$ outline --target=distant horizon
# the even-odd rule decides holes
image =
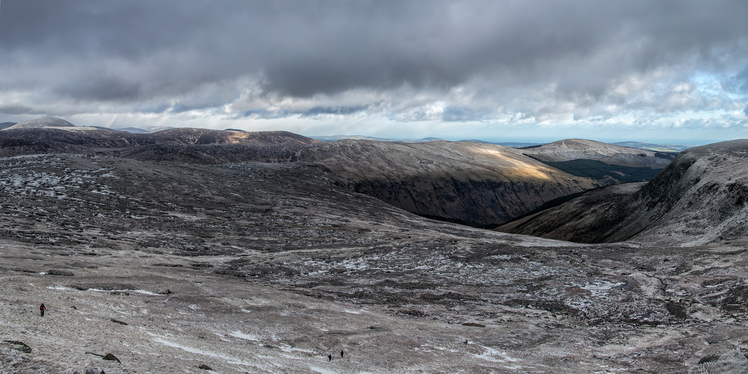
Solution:
[[[647,141],[627,139],[619,140],[600,140],[588,137],[573,137],[548,139],[532,138],[506,139],[473,139],[467,138],[463,139],[455,138],[450,139],[433,136],[419,138],[377,137],[361,135],[334,135],[330,136],[324,135],[319,136],[300,134],[304,136],[318,140],[328,140],[325,138],[332,138],[329,140],[335,140],[334,138],[344,139],[355,138],[361,138],[385,141],[424,141],[430,139],[435,139],[447,141],[475,141],[491,143],[506,143],[529,144],[546,144],[558,141],[572,139],[582,139],[596,141],[609,144],[620,143],[637,143],[663,145],[683,145],[696,146],[738,139],[721,140],[712,142],[675,142]]]
[[[628,138],[612,139],[597,139],[590,137],[579,136],[559,137],[512,137],[498,138],[494,137],[474,138],[462,138],[454,136],[435,136],[413,137],[385,136],[374,136],[357,134],[347,135],[314,135],[279,129],[266,129],[255,131],[236,128],[179,127],[167,126],[139,126],[135,125],[125,126],[114,126],[110,127],[93,124],[88,124],[81,127],[101,127],[115,130],[130,129],[136,129],[148,132],[153,132],[176,128],[191,128],[221,130],[235,130],[252,132],[269,131],[287,131],[318,140],[329,141],[341,139],[353,139],[358,138],[382,141],[401,142],[417,142],[426,141],[431,139],[449,141],[475,141],[496,144],[545,144],[568,139],[586,139],[610,144],[631,142],[658,145],[685,146],[691,147],[738,139],[732,139],[709,141],[683,141],[661,140],[641,140]],[[14,121],[0,120],[0,123],[21,123]],[[66,119],[62,118],[76,126],[80,125]],[[32,119],[36,119],[54,116],[43,116]]]
[[[671,144],[695,146],[740,139],[748,139],[748,128],[744,131],[717,131],[708,128],[691,130],[687,132],[678,131],[641,130],[595,131],[591,129],[581,129],[575,128],[559,130],[554,128],[538,129],[534,128],[524,131],[515,127],[508,131],[503,131],[503,136],[492,132],[470,131],[470,125],[463,135],[456,134],[453,130],[429,133],[427,125],[419,131],[400,131],[391,123],[383,129],[379,129],[346,134],[334,131],[339,127],[348,127],[343,124],[323,126],[326,133],[318,131],[318,127],[297,126],[279,121],[271,121],[263,120],[260,126],[237,123],[233,121],[222,121],[201,123],[201,121],[170,121],[154,124],[135,124],[123,121],[104,121],[100,118],[95,118],[76,116],[67,117],[52,115],[38,115],[34,116],[12,116],[3,118],[0,123],[9,122],[19,123],[24,121],[47,117],[59,117],[81,127],[100,127],[116,129],[135,128],[150,131],[154,129],[179,128],[196,128],[220,130],[232,129],[251,132],[270,131],[287,131],[312,138],[355,137],[362,137],[382,139],[398,139],[415,141],[430,138],[436,138],[449,141],[476,140],[494,143],[498,142],[539,143],[543,144],[561,140],[578,138],[598,141],[606,143],[627,142],[636,142],[656,144]],[[544,136],[523,135],[523,132],[530,133],[544,132]],[[589,135],[595,133],[594,137]]]

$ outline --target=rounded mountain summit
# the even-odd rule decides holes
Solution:
[[[3,130],[22,129],[40,129],[49,128],[72,127],[76,127],[75,125],[63,119],[55,117],[42,117],[44,118],[35,119],[22,122],[16,124],[12,126],[6,128]]]

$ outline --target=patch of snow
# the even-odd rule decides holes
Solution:
[[[69,287],[61,286],[49,286],[51,287],[47,287],[47,289],[56,290],[73,291],[74,289]]]
[[[279,347],[282,351],[290,353],[295,352],[302,352],[310,354],[314,354],[315,352],[311,350],[292,347],[288,345],[282,345]],[[291,359],[300,359],[299,357],[291,356],[284,356]]]
[[[137,293],[154,296],[158,296],[159,294],[145,290],[134,290],[132,291]]]
[[[157,342],[173,348],[177,348],[188,352],[221,359],[228,363],[247,366],[255,366],[251,363],[246,361],[236,359],[230,356],[197,348],[190,347],[185,345],[179,344],[154,335],[154,340]]]
[[[596,281],[592,283],[588,283],[584,286],[580,287],[581,288],[590,291],[592,296],[599,296],[607,293],[613,288],[624,285],[625,282],[614,283],[606,281]]]
[[[333,371],[323,368],[315,366],[310,366],[309,369],[317,373],[326,374],[335,374],[338,372]]]
[[[494,349],[489,347],[481,346],[485,351],[485,352],[479,355],[475,354],[471,355],[477,358],[492,362],[502,363],[505,362],[517,362],[518,360],[510,356],[505,352]]]
[[[230,335],[241,339],[253,341],[260,341],[260,339],[258,336],[251,334],[244,333],[240,331],[236,330],[228,334]]]
[[[128,292],[131,290],[105,290],[93,288],[89,288],[85,291],[102,292]]]
[[[57,126],[45,126],[42,128],[47,129],[51,129],[69,131],[92,131],[99,130],[95,127],[75,127],[63,126],[65,127]]]

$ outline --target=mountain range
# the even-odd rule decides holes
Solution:
[[[331,142],[324,142],[289,133],[279,132],[252,133],[248,132],[196,129],[172,129],[151,133],[136,134],[99,128],[79,128],[61,119],[48,118],[12,126],[0,131],[0,156],[43,153],[78,153],[108,155],[144,160],[215,164],[229,162],[314,162],[325,166],[335,173],[354,182],[356,190],[378,198],[392,205],[420,215],[482,227],[496,226],[523,215],[559,198],[609,184],[649,180],[673,159],[670,154],[628,148],[590,141],[564,141],[531,148],[517,149],[486,143],[432,141],[420,143],[407,143],[349,139]]]

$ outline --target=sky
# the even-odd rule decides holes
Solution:
[[[489,141],[550,141],[567,138],[697,144],[748,137],[748,1],[669,1],[479,0],[471,1],[411,0],[334,1],[164,0],[2,0],[0,7],[0,122],[17,122],[45,116],[61,117],[79,126],[128,127],[192,127],[254,131],[285,130],[308,136],[359,135],[388,138],[479,139]]]

